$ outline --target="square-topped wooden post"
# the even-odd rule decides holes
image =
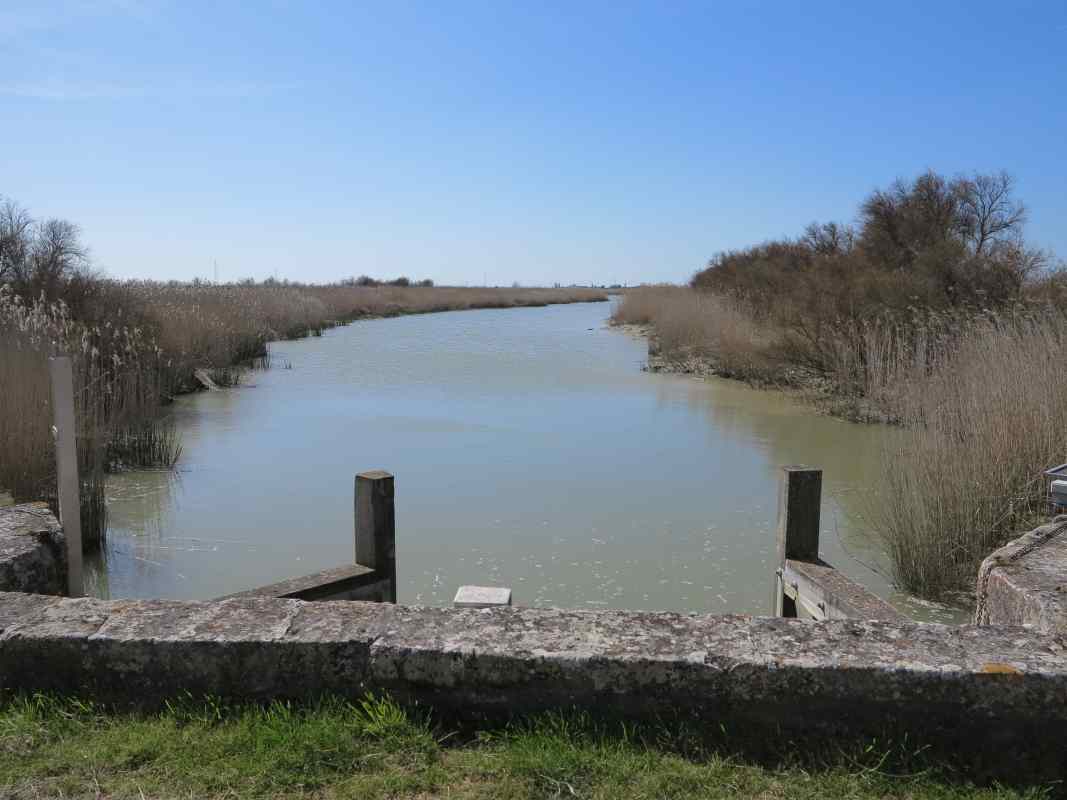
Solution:
[[[777,566],[774,596],[774,611],[776,616],[797,617],[796,602],[785,596],[782,576],[786,559],[815,563],[819,561],[819,546],[822,470],[801,466],[784,466],[779,487],[777,542]]]
[[[383,582],[382,601],[396,603],[396,591],[395,513],[394,508],[394,476],[386,471],[376,470],[356,474],[355,481],[355,562],[379,572]]]

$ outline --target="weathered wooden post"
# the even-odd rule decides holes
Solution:
[[[779,487],[777,541],[777,565],[774,594],[775,602],[774,610],[776,616],[797,617],[796,601],[786,596],[783,575],[787,559],[814,563],[818,561],[822,471],[802,466],[784,466]]]
[[[382,602],[396,603],[395,513],[394,508],[394,475],[381,470],[375,470],[357,474],[355,480],[355,563],[376,570],[385,581],[382,596]]]
[[[53,432],[56,447],[57,485],[60,519],[66,544],[67,568],[67,590],[70,597],[82,597],[84,593],[82,562],[82,540],[80,520],[80,499],[76,441],[72,365],[69,356],[50,357],[51,395],[54,421]]]

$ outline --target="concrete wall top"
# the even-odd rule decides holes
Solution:
[[[819,623],[773,618],[517,608],[453,609],[356,602],[313,602],[273,599],[237,599],[213,602],[107,601],[0,592],[0,682],[9,689],[83,691],[107,699],[149,703],[187,692],[251,699],[304,697],[331,692],[355,697],[368,690],[385,690],[457,714],[519,713],[567,706],[634,715],[691,714],[712,723],[770,720],[780,728],[794,723],[808,731],[823,725],[859,731],[896,721],[927,732],[941,724],[955,733],[980,730],[1046,737],[1050,726],[1067,732],[1067,664],[1064,639],[1020,628],[953,626],[887,621],[839,621]]]
[[[1027,626],[1047,633],[1067,634],[1067,514],[1055,518],[1052,522],[1027,533],[994,552],[983,563],[979,571],[977,586],[976,623]]]
[[[46,594],[63,594],[66,588],[65,545],[62,530],[57,520],[44,503],[31,503],[0,508],[0,591],[32,592]]]
[[[464,609],[250,597],[204,602],[75,599],[27,593],[58,585],[62,537],[54,518],[38,505],[0,511],[0,581],[17,592],[0,591],[0,688],[75,693],[115,702],[153,705],[191,692],[251,701],[382,691],[433,707],[435,717],[503,717],[551,709],[577,708],[600,714],[667,719],[685,717],[708,729],[724,729],[757,741],[884,738],[890,731],[954,751],[980,766],[1053,776],[1067,771],[1067,635],[1057,622],[1063,606],[1050,604],[1026,612],[1034,627],[935,625],[902,620],[813,622],[766,617],[518,608]],[[1043,555],[1027,569],[1029,555],[1061,548],[1067,516],[1038,531],[986,571],[990,602],[999,586],[1013,587],[1027,575],[1058,598]],[[1000,606],[987,601],[987,616],[995,623]]]

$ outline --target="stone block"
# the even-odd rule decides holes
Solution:
[[[0,591],[27,592],[56,595],[66,593],[66,559],[65,542],[60,523],[44,503],[31,503],[0,508]]]
[[[1028,532],[991,554],[981,565],[977,583],[976,622],[980,624],[1026,626],[1046,633],[1067,634],[1067,515],[1062,515],[1047,524]]]
[[[481,608],[507,606],[511,606],[512,593],[510,588],[502,587],[468,586],[461,586],[454,597],[453,606],[459,608]]]

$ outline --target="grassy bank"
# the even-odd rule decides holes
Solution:
[[[647,287],[628,293],[616,311],[615,322],[646,325],[652,337],[651,368],[740,378],[756,385],[799,388],[833,413],[853,420],[899,423],[901,434],[885,454],[879,494],[872,496],[867,521],[883,540],[899,587],[932,600],[969,596],[982,558],[1036,522],[1046,511],[1043,470],[1067,459],[1067,374],[1061,362],[1067,339],[1067,275],[1049,255],[1028,249],[1021,238],[1025,208],[1011,199],[1011,178],[1000,175],[947,180],[928,172],[910,183],[901,182],[871,195],[860,207],[858,228],[839,224],[811,225],[802,236],[717,255],[686,287]]]
[[[0,707],[0,794],[15,798],[60,797],[200,798],[247,797],[346,798],[408,797],[505,798],[819,798],[984,798],[1039,798],[1045,790],[977,789],[962,776],[932,765],[907,748],[855,747],[855,752],[826,754],[820,761],[762,766],[709,747],[699,735],[662,726],[601,725],[574,715],[543,716],[506,727],[459,734],[409,714],[386,699],[368,699],[358,704],[327,700],[311,708],[282,705],[231,708],[213,703],[180,703],[159,714],[110,713],[84,703],[45,697],[6,699]]]

